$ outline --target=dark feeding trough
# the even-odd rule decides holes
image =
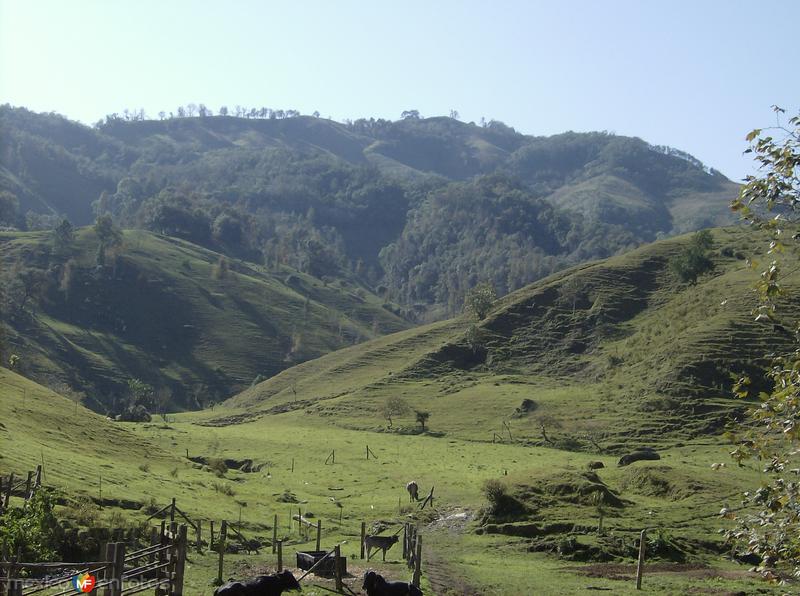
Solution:
[[[338,563],[341,577],[347,574],[347,559],[343,556],[336,558],[332,552],[323,562],[322,560],[328,552],[324,551],[298,551],[296,554],[297,568],[307,571],[319,563],[314,569],[314,574],[325,577],[332,577],[335,575],[336,565]]]

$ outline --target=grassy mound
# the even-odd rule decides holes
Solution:
[[[619,487],[624,491],[629,491],[638,495],[652,496],[674,500],[684,499],[707,489],[706,484],[669,466],[659,465],[628,468],[623,472]]]

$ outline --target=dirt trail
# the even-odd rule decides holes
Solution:
[[[423,545],[423,575],[427,578],[432,590],[432,596],[480,596],[482,592],[464,582],[463,578],[453,573],[449,566],[434,550]]]

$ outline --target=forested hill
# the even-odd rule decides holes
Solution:
[[[89,224],[98,213],[110,213],[123,227],[139,227],[189,240],[208,248],[275,267],[287,265],[319,277],[347,268],[391,299],[424,309],[441,304],[440,313],[458,309],[466,289],[485,278],[503,294],[572,263],[610,255],[659,237],[729,222],[728,202],[736,194],[736,185],[680,150],[652,146],[639,139],[603,133],[566,133],[550,137],[525,136],[496,120],[482,126],[442,117],[422,118],[412,112],[400,121],[365,119],[345,123],[266,109],[246,111],[246,116],[171,117],[160,120],[111,117],[91,128],[57,116],[0,106],[0,223],[21,229],[48,229],[63,215],[77,225]]]

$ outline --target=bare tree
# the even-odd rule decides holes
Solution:
[[[392,428],[393,424],[393,418],[407,413],[410,409],[407,403],[400,396],[390,396],[383,405],[382,412],[383,417],[388,421],[388,428]]]

